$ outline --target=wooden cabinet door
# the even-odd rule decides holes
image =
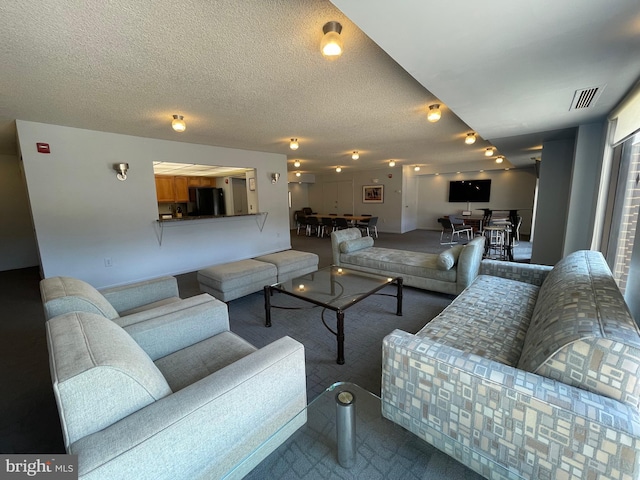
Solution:
[[[200,177],[187,177],[189,187],[197,187],[201,186],[200,183]]]
[[[157,197],[157,201],[160,203],[170,203],[174,202],[175,197],[174,188],[174,177],[168,176],[155,176],[155,180]]]
[[[174,184],[175,202],[189,202],[189,191],[188,189],[189,185],[188,181],[188,177],[184,177],[176,176],[174,179]]]
[[[207,187],[214,187],[215,185],[215,178],[213,177],[200,177],[200,186]]]

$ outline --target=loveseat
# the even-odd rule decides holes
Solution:
[[[241,478],[305,422],[306,390],[304,346],[287,336],[258,349],[230,331],[227,305],[205,294],[204,301],[183,310],[120,325],[120,317],[111,318],[94,311],[72,311],[53,316],[46,322],[51,377],[67,453],[78,455],[80,479],[164,479]],[[57,304],[93,310],[94,306],[75,297]],[[47,282],[51,288],[74,282]]]
[[[553,267],[483,260],[479,277],[440,314],[415,334],[395,330],[383,340],[382,414],[489,479],[640,479],[640,333],[602,255],[594,251],[580,251],[569,255]]]
[[[456,245],[439,254],[416,252],[395,249],[375,247],[373,238],[368,236],[363,237],[361,232],[357,227],[335,231],[331,233],[333,264],[361,271],[394,277],[401,276],[405,285],[427,290],[456,295],[463,291],[477,276],[484,250],[485,237],[478,237],[465,245]]]

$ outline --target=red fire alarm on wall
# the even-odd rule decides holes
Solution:
[[[48,143],[37,143],[37,151],[40,153],[50,154],[50,147]]]

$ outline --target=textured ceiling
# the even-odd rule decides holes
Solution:
[[[403,44],[413,57],[398,56],[422,85],[327,0],[175,1],[155,0],[88,2],[81,0],[25,0],[0,4],[0,153],[15,153],[15,119],[20,119],[139,136],[287,154],[291,171],[294,158],[302,160],[301,172],[322,173],[342,165],[343,170],[383,166],[391,158],[400,165],[424,165],[423,172],[495,168],[495,163],[481,155],[489,142],[482,139],[469,147],[462,142],[470,127],[454,113],[465,112],[479,130],[498,138],[532,133],[480,121],[493,112],[473,107],[477,91],[452,92],[441,85],[457,86],[463,57],[441,69],[419,53],[454,44],[471,48],[476,40],[468,34],[458,40],[456,25],[444,27],[452,42],[440,40],[430,47],[421,32],[448,2],[405,2],[415,7],[416,15],[396,7],[404,2],[375,1],[367,14],[367,2],[352,2],[363,10],[350,15],[367,26],[370,18],[384,12],[382,19],[397,23],[391,44],[387,33],[378,40],[393,56]],[[335,61],[324,60],[319,50],[323,24],[333,19],[342,23],[345,53]],[[519,156],[514,153],[536,145],[531,135],[511,144],[514,154],[502,166],[531,164],[535,149]],[[507,65],[499,65],[500,52],[475,52],[492,58],[491,64],[505,73],[526,64],[526,58],[506,57]],[[443,100],[456,106],[452,109],[443,104],[443,118],[436,124],[427,123],[425,112],[429,104]],[[179,135],[170,128],[172,114],[184,114],[188,129]],[[628,50],[630,43],[619,38],[618,44],[625,47],[617,56],[633,59],[630,71],[638,63]],[[616,9],[608,1],[592,0],[605,13]],[[440,100],[427,90],[430,81],[443,92]],[[291,137],[299,139],[300,149],[294,153],[287,146]],[[476,73],[466,66],[462,71],[472,86]],[[478,90],[486,94],[488,79],[478,76]],[[490,95],[497,95],[506,87],[497,81]],[[624,92],[613,91],[609,103],[619,100]],[[531,75],[552,75],[552,71],[537,72],[533,63]],[[351,161],[351,151],[359,150],[361,160]],[[597,54],[605,55],[611,46],[609,41]],[[369,34],[375,39],[381,30],[374,26]],[[425,18],[423,5],[430,5],[430,14]],[[527,123],[525,109],[517,121]],[[619,16],[610,16],[615,27],[620,21]],[[530,101],[535,91],[520,96]],[[578,125],[567,121],[562,128]],[[389,13],[379,8],[393,6]],[[633,32],[637,46],[638,29]]]

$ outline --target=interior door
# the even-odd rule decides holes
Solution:
[[[334,213],[340,215],[347,213],[354,213],[353,190],[353,180],[347,180],[345,181],[327,182],[323,184],[323,209],[321,213]]]
[[[323,205],[321,213],[338,213],[338,182],[328,182],[323,184]]]

